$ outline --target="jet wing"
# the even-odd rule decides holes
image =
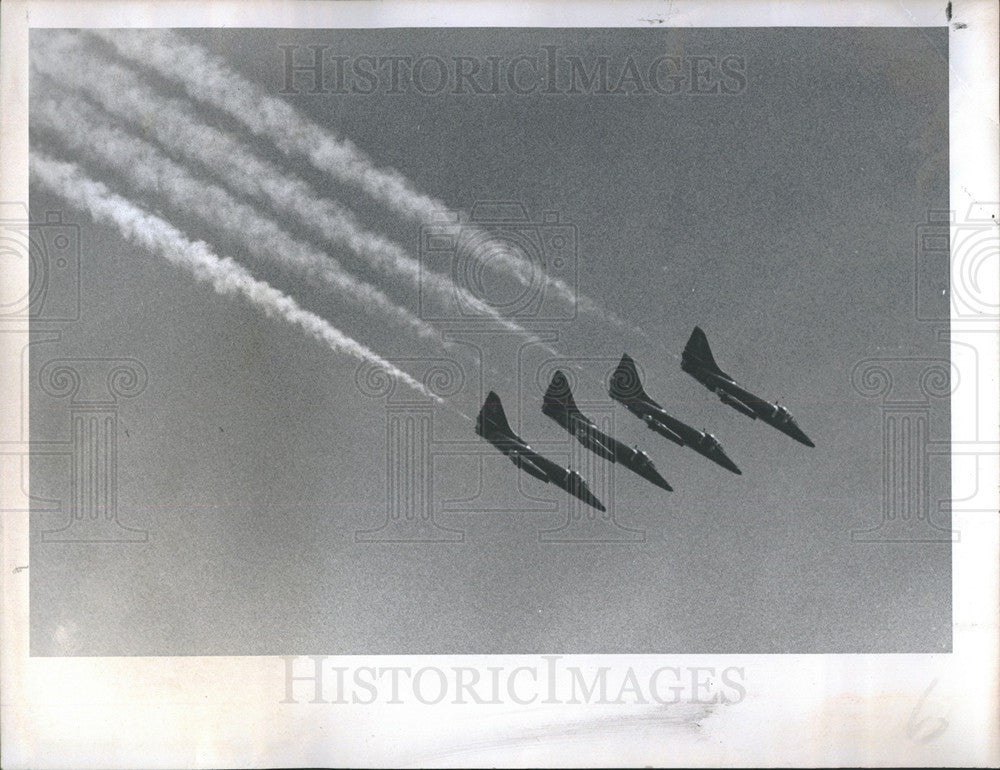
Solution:
[[[584,502],[602,512],[606,510],[602,503],[593,495],[580,475],[539,454],[525,444],[520,447],[513,448],[506,452],[512,463],[520,469],[545,482],[555,484]]]
[[[645,423],[651,429],[673,442],[681,446],[690,445],[698,436],[698,432],[671,416],[656,402],[647,398],[634,405],[636,408],[632,409]]]
[[[733,399],[740,402],[749,408],[757,411],[761,405],[766,404],[766,400],[752,393],[744,388],[736,382],[730,379],[727,385],[723,385],[723,390],[727,392]]]
[[[581,444],[603,458],[614,462],[615,452],[614,440],[602,432],[596,425],[580,415],[574,420],[572,432]]]
[[[715,391],[723,403],[732,407],[755,420],[759,416],[762,403],[760,399],[747,392],[734,384],[731,386],[724,385],[719,387]],[[746,398],[746,396],[752,396],[752,398]]]
[[[545,458],[535,454],[531,449],[527,451],[523,450],[513,450],[508,456],[512,463],[517,467],[535,477],[547,483],[552,480],[551,472],[551,468],[546,468],[542,462]]]
[[[690,441],[685,438],[686,437],[666,423],[652,415],[648,414],[642,418],[646,422],[648,427],[664,437],[680,446],[686,446]]]
[[[560,473],[559,480],[553,479],[556,484],[582,501],[602,512],[606,511],[605,507],[592,493],[582,477],[576,472],[558,466]]]

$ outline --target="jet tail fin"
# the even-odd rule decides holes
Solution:
[[[714,358],[706,336],[702,328],[695,326],[683,351],[683,359],[687,361],[691,360],[698,365],[728,377],[717,364]]]
[[[494,391],[490,391],[486,398],[477,418],[476,429],[477,434],[485,437],[494,432],[500,432],[514,437],[513,432],[506,417],[500,398]]]
[[[561,370],[557,370],[554,374],[543,398],[543,412],[559,410],[565,410],[571,412],[579,412],[572,395],[570,385],[565,375]]]
[[[609,385],[609,395],[617,400],[626,402],[643,399],[649,400],[643,388],[634,360],[624,353],[620,362],[611,377]]]

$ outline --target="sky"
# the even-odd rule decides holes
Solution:
[[[259,258],[208,212],[186,211],[157,194],[136,194],[123,174],[89,158],[32,118],[31,147],[68,162],[265,279],[379,354],[420,378],[431,360],[454,360],[463,377],[444,406],[431,406],[400,387],[386,400],[360,391],[357,362],[239,300],[230,299],[33,181],[31,213],[59,210],[81,226],[81,317],[32,349],[31,440],[66,441],[69,406],[38,389],[38,372],[52,358],[135,358],[149,372],[146,391],[119,406],[118,507],[121,521],[149,532],[144,543],[50,543],[41,534],[64,523],[65,513],[38,513],[32,518],[31,649],[34,655],[195,655],[425,653],[795,653],[947,651],[951,646],[950,542],[856,542],[851,532],[874,529],[883,513],[883,407],[851,386],[852,370],[865,359],[948,360],[940,325],[917,320],[916,298],[947,311],[947,264],[916,265],[913,244],[929,211],[948,209],[947,30],[941,29],[483,30],[185,30],[182,37],[225,59],[226,64],[454,211],[473,211],[478,201],[519,201],[535,224],[554,211],[577,245],[566,261],[548,267],[604,311],[571,313],[554,301],[514,319],[559,354],[477,319],[440,320],[405,281],[385,277],[284,214],[264,209],[265,218],[326,254],[459,342],[448,352]],[[746,85],[733,94],[473,93],[284,93],[283,45],[326,45],[331,56],[498,57],[537,56],[550,45],[591,65],[605,55],[613,72],[630,56],[645,65],[661,56],[739,58]],[[431,508],[439,525],[462,540],[427,542],[370,541],[388,512],[389,424],[430,414]],[[613,513],[617,528],[577,522],[569,496],[524,474],[472,433],[471,418],[490,389],[498,392],[516,430],[539,451],[580,469]],[[197,104],[198,116],[353,212],[364,226],[421,256],[421,224],[252,135],[216,106]],[[577,403],[621,440],[647,450],[674,493],[589,457],[539,410],[548,375],[558,365],[571,373]],[[678,418],[715,433],[744,474],[736,476],[658,437],[606,397],[607,373],[624,351],[638,361],[647,392]],[[705,329],[719,364],[749,390],[786,405],[817,446],[811,450],[725,406],[680,369],[680,351],[695,324]],[[60,460],[32,459],[32,494],[40,499],[69,499],[69,476]],[[931,508],[950,497],[948,458],[935,456],[928,467]],[[929,400],[929,437],[948,441],[947,399]],[[177,83],[141,68],[142,81],[167,96],[185,97]],[[33,73],[32,107],[61,89]],[[490,274],[487,296],[515,297],[510,279]],[[556,230],[521,224],[504,229],[510,237],[545,237]],[[220,184],[220,172],[188,165],[196,180]],[[90,49],[130,67],[107,43],[87,42]],[[138,139],[151,113],[120,124]],[[451,272],[449,256],[435,253],[423,266]],[[563,542],[584,531],[597,542]],[[478,345],[484,366],[466,352]]]

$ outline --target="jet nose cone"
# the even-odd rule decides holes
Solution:
[[[737,475],[742,475],[741,471],[729,457],[720,451],[717,455],[717,459],[718,463],[728,470]]]
[[[604,506],[601,502],[589,489],[584,482],[575,488],[570,490],[578,499],[602,512],[606,510]]]
[[[809,437],[796,425],[791,425],[788,432],[791,437],[797,441],[809,447],[813,448],[816,446]]]

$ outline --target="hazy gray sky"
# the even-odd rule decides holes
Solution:
[[[283,45],[326,45],[335,56],[535,57],[550,45],[591,65],[606,54],[613,72],[629,56],[645,64],[660,56],[742,57],[746,86],[736,94],[448,93],[299,94],[281,97],[453,209],[469,210],[477,200],[520,200],[533,218],[552,210],[577,229],[579,290],[637,329],[629,333],[591,314],[569,321],[523,321],[580,366],[577,402],[596,416],[610,415],[616,437],[646,449],[676,491],[666,493],[621,469],[614,474],[613,511],[621,525],[646,532],[643,543],[540,543],[539,531],[556,529],[567,516],[567,496],[524,475],[472,434],[472,424],[445,408],[434,410],[435,447],[470,441],[466,457],[440,457],[434,466],[435,511],[441,524],[466,533],[461,543],[357,543],[356,532],[379,527],[386,513],[386,405],[357,391],[356,363],[212,290],[71,207],[66,215],[83,224],[82,312],[57,341],[34,347],[32,372],[56,357],[134,357],[150,372],[147,390],[121,407],[118,482],[121,519],[150,531],[145,544],[42,543],[37,534],[62,522],[58,515],[36,515],[31,566],[33,654],[176,654],[602,652],[927,652],[950,648],[950,543],[853,543],[850,532],[875,527],[882,512],[882,412],[850,385],[854,364],[867,358],[948,358],[936,326],[915,319],[914,237],[930,210],[947,209],[947,29],[929,29],[185,31],[274,95],[283,87]],[[567,459],[567,436],[541,413],[537,371],[551,357],[536,349],[517,359],[517,345],[494,335],[481,342],[494,373],[471,374],[451,403],[473,416],[485,389],[496,389],[524,438]],[[677,417],[714,432],[744,474],[738,477],[659,438],[606,398],[605,372],[626,350],[642,365],[647,391]],[[679,369],[679,354],[695,323],[706,330],[720,365],[751,390],[788,406],[817,446],[810,450],[726,407]],[[419,254],[420,227],[241,131],[229,117],[206,108],[201,115],[352,208],[365,224]],[[292,278],[248,260],[247,265],[391,360],[440,354]],[[32,440],[67,439],[67,405],[32,389]],[[207,239],[221,256],[244,257],[230,240],[158,200],[145,200],[192,237]],[[32,493],[45,499],[68,496],[66,467],[40,458],[32,464]],[[949,496],[947,460],[936,457],[930,468],[931,509]],[[924,266],[919,287],[933,301],[947,285],[947,264]],[[948,440],[948,402],[932,401],[930,438]],[[62,200],[32,188],[32,214],[68,207]],[[381,280],[382,289],[416,311],[416,294],[397,282]],[[72,161],[51,134],[33,131],[32,145]],[[553,513],[530,512],[518,490],[558,503]],[[86,171],[131,198],[122,180],[97,166]],[[440,512],[445,501],[473,497],[469,514]],[[181,96],[167,81],[145,71],[147,83]],[[330,250],[347,265],[357,265],[349,253]]]

